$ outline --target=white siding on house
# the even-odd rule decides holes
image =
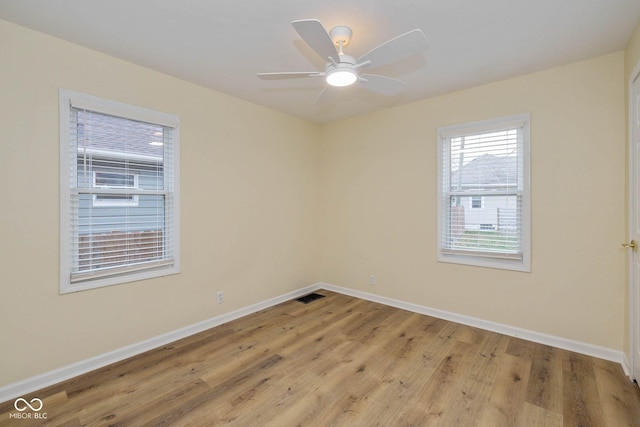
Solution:
[[[504,227],[505,222],[511,222],[508,218],[512,215],[512,211],[517,210],[517,201],[515,197],[502,195],[498,196],[482,196],[482,208],[472,208],[472,196],[460,197],[460,203],[464,208],[465,228],[469,230],[499,230],[501,223]]]

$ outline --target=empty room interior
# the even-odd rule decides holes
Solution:
[[[640,283],[640,257],[635,242],[640,236],[640,25],[640,2],[633,0],[452,1],[209,2],[205,0],[152,2],[57,0],[0,0],[0,177],[2,181],[0,217],[0,425],[262,425],[640,426]]]

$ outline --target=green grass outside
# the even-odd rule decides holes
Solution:
[[[474,249],[507,252],[517,252],[519,249],[518,241],[517,237],[500,231],[480,230],[467,230],[453,242],[453,247],[457,249],[465,248],[466,249]]]

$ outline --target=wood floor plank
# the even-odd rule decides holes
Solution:
[[[120,426],[143,425],[149,417],[164,417],[168,414],[170,414],[177,408],[181,406],[184,399],[193,399],[210,391],[211,388],[201,379],[181,387],[177,387],[170,392],[146,401],[139,401],[138,405],[127,408],[127,410],[122,412],[112,411],[111,408],[106,408],[106,413],[100,414],[96,417],[90,418],[86,417],[82,418],[83,423],[88,424],[94,424],[107,423],[111,426]]]
[[[235,394],[240,389],[247,386],[246,381],[255,381],[255,377],[268,378],[269,372],[273,367],[283,361],[282,357],[278,355],[273,355],[252,365],[221,382],[210,385],[210,389],[203,393],[199,393],[192,397],[186,399],[174,410],[168,413],[156,415],[150,419],[145,419],[144,422],[154,426],[170,425],[176,422],[189,413],[193,411],[207,411],[210,407],[215,405],[217,400],[228,401],[231,393]]]
[[[573,425],[585,427],[595,427],[605,425],[605,420],[601,403],[601,397],[598,390],[595,378],[595,372],[592,365],[593,361],[587,356],[569,352],[563,362],[563,420],[566,425]]]
[[[0,403],[0,426],[30,425],[64,426],[144,425],[199,426],[221,425],[244,426],[491,426],[557,426],[640,427],[640,389],[626,378],[618,364],[335,293],[321,290],[325,297],[306,305],[296,301],[289,301],[28,395],[42,399],[48,415],[47,420],[15,420],[13,401]]]
[[[301,369],[294,372],[286,372],[283,379],[270,387],[268,395],[257,400],[250,410],[238,410],[234,408],[226,414],[227,419],[233,419],[233,423],[240,426],[261,425],[268,425],[273,420],[279,420],[284,412],[291,408],[298,408],[302,405],[299,403],[303,401],[308,397],[308,393],[312,388],[311,384],[317,384],[321,381],[316,374],[304,369]]]
[[[561,414],[563,413],[562,400],[562,395],[563,391],[562,384],[563,379],[562,372],[562,361],[559,350],[549,346],[535,344],[531,343],[527,355],[532,360],[531,377],[528,385],[527,392],[526,401],[548,411],[552,411]]]
[[[535,349],[539,347],[538,344],[515,337],[511,337],[507,348],[505,352],[510,355],[531,360],[533,359]]]
[[[563,419],[562,414],[548,410],[528,402],[525,402],[522,416],[521,418],[523,427],[563,427]]]
[[[522,423],[521,417],[522,417],[528,383],[530,375],[531,361],[523,358],[504,354],[503,359],[490,393],[488,404],[483,412],[483,417],[480,425],[493,427],[504,426],[516,426]]]
[[[600,401],[603,411],[603,418],[612,424],[618,426],[632,427],[640,425],[640,389],[629,382],[621,383],[615,379],[625,376],[620,366],[611,362],[598,359],[594,359],[593,364],[596,381],[600,397]]]
[[[470,344],[464,342],[456,341],[452,348],[444,355],[432,374],[424,384],[414,382],[416,390],[409,390],[406,408],[402,410],[398,419],[402,425],[423,425],[439,423],[451,408],[450,402],[459,396],[461,387],[461,368],[469,356]]]
[[[489,402],[489,396],[497,374],[503,363],[503,355],[509,343],[509,338],[500,334],[490,333],[485,333],[484,340],[474,348],[470,349],[463,369],[465,376],[461,380],[460,392],[456,398],[451,399],[449,409],[441,418],[440,424],[454,426],[475,425],[478,421],[479,415],[483,413]]]
[[[495,377],[499,368],[503,362],[503,357],[510,341],[508,337],[496,333],[484,332],[485,339],[476,345],[470,356],[469,365],[465,370],[469,379],[491,386],[494,382]]]

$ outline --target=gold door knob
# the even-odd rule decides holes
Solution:
[[[632,240],[628,243],[623,243],[622,246],[626,248],[630,248],[634,250],[638,247],[637,242],[636,244],[635,240]]]

